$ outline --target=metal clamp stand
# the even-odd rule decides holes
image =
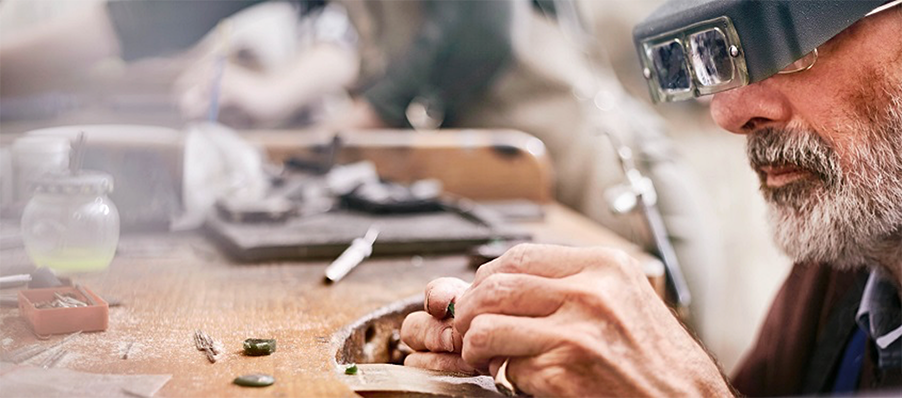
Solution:
[[[682,314],[686,316],[691,299],[691,294],[684,278],[660,212],[656,205],[657,197],[653,182],[636,168],[632,150],[626,146],[615,132],[600,128],[617,153],[626,181],[606,190],[607,203],[616,214],[624,214],[638,210],[642,215],[651,233],[657,254],[663,263],[666,274],[666,284],[669,298]],[[590,31],[580,20],[578,11],[571,0],[553,0],[556,20],[563,30],[580,52],[584,54],[593,73],[597,73],[597,68],[589,52],[590,48],[600,49],[600,45]],[[596,94],[599,90],[595,87],[577,87],[577,92]],[[596,104],[592,105],[599,110],[604,111]],[[592,101],[593,95],[587,99]]]

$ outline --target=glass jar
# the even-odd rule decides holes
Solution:
[[[64,273],[101,270],[108,267],[114,256],[118,244],[120,221],[118,210],[107,195],[113,188],[113,178],[108,174],[90,171],[83,171],[76,174],[62,174],[46,175],[35,182],[33,196],[24,209],[21,221],[22,238],[27,254],[37,267],[45,266]]]

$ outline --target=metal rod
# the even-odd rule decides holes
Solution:
[[[74,144],[72,150],[73,157],[70,163],[70,172],[74,175],[79,173],[81,169],[84,156],[85,149],[86,143],[86,134],[82,131],[80,131]]]
[[[16,286],[26,283],[31,282],[32,278],[30,274],[21,274],[17,275],[12,275],[0,277],[0,288],[4,288]]]
[[[664,265],[667,276],[666,281],[668,291],[673,297],[674,302],[681,307],[688,307],[691,303],[691,294],[680,267],[676,254],[670,241],[661,215],[656,206],[651,206],[646,203],[641,192],[637,198],[640,207],[652,235],[658,253]]]
[[[125,350],[125,351],[121,357],[121,359],[125,360],[128,359],[131,349],[135,342],[134,341],[130,341],[132,342],[129,342]]]
[[[351,245],[335,260],[328,266],[325,272],[325,283],[334,283],[340,280],[357,266],[372,253],[372,247],[380,231],[372,225],[368,230],[363,238],[354,239]]]
[[[47,347],[44,347],[38,344],[28,346],[12,351],[3,357],[4,360],[18,364],[43,353],[51,349],[61,346],[82,333],[82,331],[78,331],[69,335],[57,342]]]
[[[80,284],[76,284],[75,287],[85,298],[87,301],[89,305],[93,306],[97,305],[96,301],[90,296]]]
[[[665,267],[667,289],[675,304],[683,309],[687,308],[691,301],[691,295],[680,268],[679,263],[660,213],[653,200],[646,200],[647,188],[639,184],[646,179],[637,168],[630,148],[626,146],[617,134],[609,129],[603,129],[603,133],[609,140],[616,152],[628,184],[634,193],[640,210],[651,233],[655,247]],[[594,75],[598,76],[599,70],[595,61],[588,53],[593,49],[600,50],[604,47],[599,44],[590,28],[580,20],[578,10],[572,0],[554,0],[558,23],[574,45],[584,56]],[[597,91],[597,87],[576,87],[587,89],[587,92]],[[601,52],[602,59],[609,63],[605,53]],[[652,192],[654,184],[650,184]]]
[[[41,363],[40,367],[44,369],[48,369],[52,367],[57,363],[67,354],[68,354],[68,350],[60,348],[50,356]]]

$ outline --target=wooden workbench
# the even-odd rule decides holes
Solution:
[[[465,256],[371,258],[338,284],[330,286],[321,284],[325,262],[308,263],[284,262],[241,266],[226,259],[208,240],[194,233],[122,237],[117,257],[105,272],[73,276],[73,280],[107,297],[121,300],[122,306],[111,308],[108,331],[82,334],[65,345],[70,352],[56,367],[95,373],[134,374],[172,374],[172,378],[157,395],[166,397],[207,396],[267,396],[284,397],[307,396],[351,396],[355,393],[341,381],[334,363],[336,344],[332,337],[339,329],[379,307],[420,293],[429,280],[446,275],[470,279],[473,273]],[[635,247],[559,205],[547,205],[545,221],[526,225],[539,241],[577,245],[605,245],[622,247],[642,257]],[[4,352],[38,341],[14,308],[0,308],[0,338]],[[213,365],[194,347],[193,330],[202,329],[225,346],[224,355]],[[243,340],[250,337],[277,339],[277,353],[262,357],[247,357],[240,354]],[[235,376],[257,372],[274,375],[278,382],[268,388],[255,389],[232,385]],[[3,264],[28,261],[21,248],[1,251]],[[119,359],[129,342],[134,342],[128,360]]]

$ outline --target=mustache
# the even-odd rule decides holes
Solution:
[[[761,178],[765,178],[762,168],[766,166],[777,167],[790,166],[808,171],[818,177],[829,187],[839,183],[842,172],[837,154],[830,145],[817,134],[811,131],[791,129],[765,128],[747,136],[747,154],[751,166]]]

